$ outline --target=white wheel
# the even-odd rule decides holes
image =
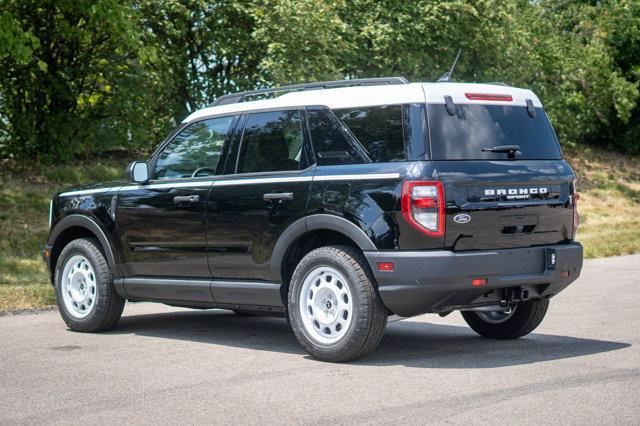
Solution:
[[[305,277],[299,299],[299,309],[303,324],[307,333],[317,342],[323,344],[331,344],[337,342],[345,336],[352,322],[354,305],[351,289],[347,278],[335,268],[330,266],[320,266],[310,271]]]
[[[86,238],[79,238],[68,243],[61,251],[56,262],[54,274],[54,283],[57,304],[62,318],[71,330],[83,332],[93,332],[107,330],[114,326],[122,314],[125,302],[123,298],[118,295],[113,285],[113,277],[107,262],[100,249],[100,244],[97,240]]]
[[[362,252],[356,248],[348,246],[324,246],[316,249],[306,254],[299,262],[291,278],[288,294],[288,310],[292,329],[299,343],[317,359],[334,362],[350,361],[362,357],[376,346],[381,338],[386,324],[388,313],[375,289],[375,282]]]
[[[89,261],[83,255],[74,255],[68,259],[64,265],[63,271],[61,277],[61,286],[63,301],[68,313],[75,318],[85,318],[93,309],[98,296],[98,289],[95,272]]]

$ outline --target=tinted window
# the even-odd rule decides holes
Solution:
[[[317,165],[329,165],[363,163],[372,162],[367,156],[363,148],[348,131],[344,126],[330,110],[324,109],[308,108],[307,112],[309,129],[316,158]]]
[[[303,139],[301,115],[299,110],[291,111],[277,111],[252,114],[248,116],[242,139],[240,157],[237,172],[242,173],[298,170],[300,167],[304,137]]]
[[[205,120],[194,123],[182,130],[163,150],[158,157],[155,170],[158,179],[171,179],[213,175],[218,164],[226,136],[235,117],[223,117]]]
[[[366,151],[370,159],[374,162],[404,161],[406,159],[405,152],[405,144],[403,118],[403,105],[389,105],[387,106],[364,107],[336,110],[334,111],[339,120],[344,123],[349,130],[357,139]]]
[[[429,127],[431,142],[432,158],[436,160],[507,160],[507,153],[483,152],[482,149],[505,145],[518,145],[521,154],[516,155],[516,159],[532,160],[537,159],[560,159],[561,155],[555,136],[547,116],[541,108],[536,108],[534,118],[530,117],[525,106],[478,105],[456,104],[456,115],[452,116],[447,113],[444,104],[432,104],[428,106]]]

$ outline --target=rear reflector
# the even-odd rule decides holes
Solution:
[[[486,285],[487,283],[487,279],[485,278],[476,278],[471,280],[473,281],[471,282],[472,286],[479,286]]]
[[[377,264],[379,271],[394,271],[395,267],[393,262],[378,262]]]
[[[564,270],[560,272],[560,276],[564,278],[568,277],[569,275],[569,271],[565,270]]]
[[[511,102],[513,99],[511,95],[499,94],[472,93],[465,93],[466,98],[470,100],[483,101],[496,101]]]

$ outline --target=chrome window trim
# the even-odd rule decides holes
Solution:
[[[54,199],[50,200],[49,210],[48,223],[48,227],[50,231],[52,225],[52,221],[53,217],[52,218],[53,212],[53,200]]]
[[[313,181],[327,181],[350,180],[367,180],[371,179],[374,180],[397,179],[401,178],[399,173],[377,173],[373,174],[359,174],[337,175],[319,175],[314,176]]]
[[[163,183],[143,185],[132,185],[116,187],[86,190],[72,191],[60,194],[60,196],[85,195],[115,191],[125,191],[145,189],[187,188],[213,186],[233,186],[254,184],[300,182],[307,182],[316,181],[320,182],[329,181],[354,180],[377,180],[400,179],[400,173],[376,173],[374,174],[325,175],[323,176],[302,176],[280,177],[264,177],[250,178],[252,177],[233,179],[209,180],[197,182],[183,182]]]

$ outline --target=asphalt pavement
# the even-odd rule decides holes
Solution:
[[[313,360],[299,347],[284,318],[242,317],[223,310],[195,311],[148,303],[128,304],[116,329],[103,334],[84,334],[68,331],[57,311],[0,317],[0,424],[63,423],[67,424],[124,423],[148,424],[173,423],[331,424],[336,423],[487,423],[640,424],[640,255],[586,261],[581,278],[553,300],[546,318],[533,334],[515,341],[493,341],[480,338],[467,327],[458,312],[444,318],[426,315],[389,324],[379,348],[362,360],[347,364],[331,364]]]

